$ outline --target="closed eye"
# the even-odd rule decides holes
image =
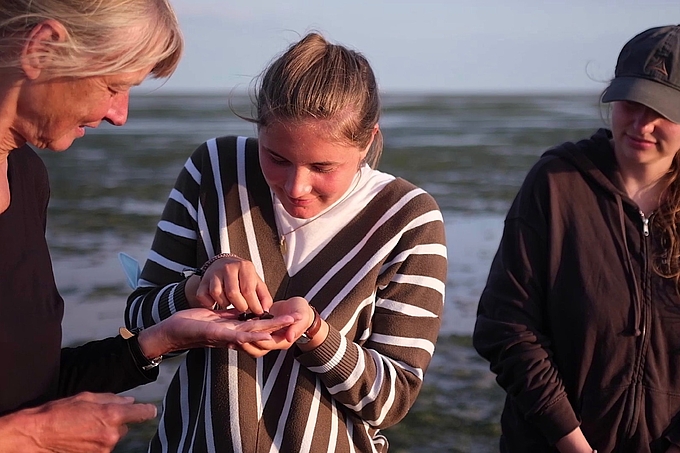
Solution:
[[[269,156],[269,158],[274,164],[279,165],[285,165],[289,163],[287,160],[280,158],[270,153]]]
[[[333,171],[334,169],[334,167],[324,165],[320,166],[318,165],[314,165],[313,167],[313,171],[319,173],[329,173]]]

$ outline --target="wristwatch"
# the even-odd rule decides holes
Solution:
[[[162,356],[150,359],[145,356],[142,351],[138,341],[138,335],[143,329],[138,327],[130,330],[125,327],[120,327],[119,333],[124,340],[127,340],[131,353],[136,364],[144,371],[148,371],[159,366],[162,361]]]
[[[321,318],[314,306],[310,305],[313,311],[313,321],[309,328],[296,340],[296,344],[306,344],[310,342],[320,329],[321,325]]]

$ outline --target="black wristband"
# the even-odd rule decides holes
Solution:
[[[121,337],[125,339],[133,359],[138,368],[144,371],[148,371],[158,366],[162,360],[162,356],[152,359],[148,359],[143,353],[139,344],[138,334],[142,329],[139,328],[130,330],[123,327],[119,329]]]

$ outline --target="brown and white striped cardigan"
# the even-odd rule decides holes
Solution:
[[[169,386],[157,434],[151,442],[150,452],[385,452],[389,446],[379,430],[399,422],[413,405],[431,359],[440,326],[447,265],[443,219],[436,203],[429,194],[398,177],[386,185],[312,260],[291,278],[287,272],[279,248],[270,191],[259,168],[256,139],[221,137],[201,145],[187,161],[168,200],[137,289],[129,298],[125,317],[129,327],[148,326],[187,306],[181,269],[199,266],[216,253],[231,252],[253,261],[276,300],[303,295],[331,326],[327,341],[307,354],[296,348],[271,352],[258,360],[236,350],[196,349],[188,352]]]

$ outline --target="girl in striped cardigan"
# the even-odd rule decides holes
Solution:
[[[137,290],[129,297],[125,320],[132,327],[153,325],[177,311],[193,307],[235,308],[252,316],[292,314],[296,323],[272,335],[272,339],[229,349],[193,349],[188,351],[167,392],[159,428],[149,447],[152,452],[192,451],[197,452],[386,452],[389,444],[380,430],[401,421],[415,401],[434,350],[443,306],[447,260],[442,215],[430,194],[404,180],[376,170],[382,147],[379,125],[380,105],[377,84],[372,70],[364,56],[312,33],[295,43],[263,73],[256,97],[256,117],[258,138],[224,137],[208,140],[189,157],[169,197]],[[199,268],[192,276],[181,275],[186,268]]]

